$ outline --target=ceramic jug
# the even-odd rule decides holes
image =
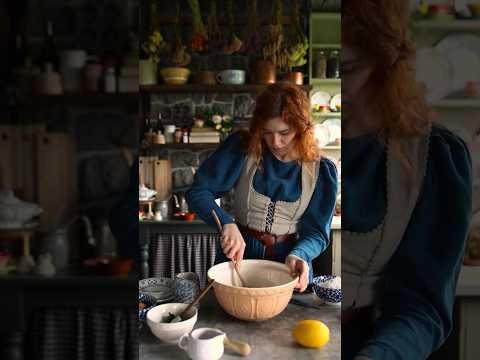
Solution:
[[[199,328],[192,331],[191,333],[182,335],[179,340],[178,345],[181,349],[185,350],[192,360],[217,360],[221,358],[224,352],[224,345],[225,333],[217,329],[211,328]]]

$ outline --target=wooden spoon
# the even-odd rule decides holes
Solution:
[[[242,356],[247,356],[251,353],[251,348],[249,344],[247,343],[231,339],[226,336],[225,335],[224,342],[224,346],[229,349],[238,354]]]
[[[176,315],[170,314],[170,318],[165,322],[169,323],[173,323],[182,321],[183,318],[193,306],[197,304],[206,294],[210,288],[214,285],[215,281],[213,279],[208,286],[200,293],[197,296],[179,315]]]
[[[231,259],[234,268],[240,280],[242,287],[246,287],[246,283],[239,271],[237,267],[237,263],[235,259]],[[212,214],[214,218],[217,225],[218,229],[221,235],[223,229],[222,225],[214,209],[212,209]]]

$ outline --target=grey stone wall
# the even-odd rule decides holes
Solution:
[[[205,109],[214,105],[223,110],[225,114],[233,116],[236,128],[247,126],[249,118],[252,116],[255,105],[255,100],[256,94],[250,93],[174,93],[170,94],[156,94],[151,96],[150,109],[151,116],[158,117],[158,112],[162,113],[163,124],[173,124],[179,127],[186,126],[192,126],[194,116],[202,114]],[[210,144],[203,148],[199,149],[179,148],[181,149],[164,147],[155,149],[154,154],[159,156],[160,159],[170,160],[172,165],[172,180],[174,192],[185,191],[189,188],[193,181],[194,173],[198,168],[215,150],[217,144]],[[222,206],[228,210],[232,202],[233,192],[222,199]]]

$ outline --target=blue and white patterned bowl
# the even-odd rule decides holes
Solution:
[[[154,297],[157,301],[157,303],[165,303],[174,301],[175,295],[175,288],[174,279],[161,277],[155,277],[151,278],[143,279],[139,281],[139,292],[145,293],[150,295]]]
[[[138,299],[138,301],[143,303],[145,304],[145,308],[140,310],[139,308],[139,328],[141,328],[146,319],[147,312],[151,309],[156,306],[157,301],[155,297],[149,294],[139,292]]]
[[[313,279],[313,289],[316,295],[320,298],[326,302],[333,303],[338,303],[342,301],[342,289],[335,289],[327,288],[323,286],[324,282],[333,279],[337,276],[329,275],[325,275],[323,276],[318,276]]]

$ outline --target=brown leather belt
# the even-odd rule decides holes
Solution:
[[[282,235],[276,235],[252,229],[248,227],[241,224],[237,224],[240,231],[249,234],[260,241],[265,247],[265,254],[267,258],[273,258],[274,256],[273,248],[277,243],[288,242],[297,240],[297,234],[295,233],[288,234]]]

